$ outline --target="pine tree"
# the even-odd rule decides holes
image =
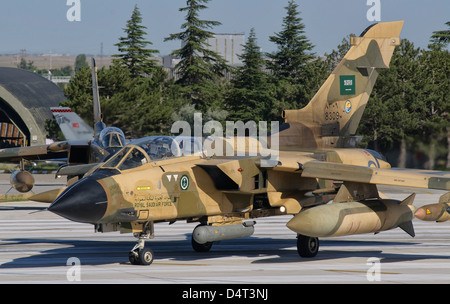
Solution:
[[[116,93],[106,102],[105,116],[113,125],[122,129],[127,137],[133,138],[137,138],[150,135],[168,133],[169,127],[168,122],[173,111],[176,106],[172,101],[165,98],[163,91],[153,85],[151,78],[144,78],[140,79],[130,77],[125,84],[127,89]]]
[[[104,67],[98,71],[99,91],[100,102],[104,121],[107,126],[114,126],[123,130],[127,137],[135,138],[155,134],[168,134],[170,127],[170,116],[175,108],[179,108],[181,103],[176,93],[172,93],[172,88],[163,87],[154,77],[132,77],[129,67],[113,64],[109,68]],[[65,88],[65,95],[70,99],[61,104],[70,107],[82,117],[89,125],[93,125],[92,73],[88,66],[80,69]]]
[[[245,122],[250,120],[259,121],[267,121],[270,115],[273,102],[273,86],[269,83],[267,74],[262,70],[265,64],[265,60],[262,57],[259,46],[256,43],[256,37],[254,29],[252,28],[244,48],[243,54],[238,57],[243,61],[243,66],[238,68],[236,75],[231,81],[232,86],[226,99],[226,103],[229,111],[231,112],[230,117],[233,120],[241,120]]]
[[[396,48],[394,52],[391,60],[389,69],[383,70],[378,77],[373,90],[362,119],[364,123],[360,125],[358,132],[365,135],[362,144],[369,143],[369,147],[383,153],[398,148],[399,152],[397,159],[389,159],[392,165],[405,168],[407,159],[406,157],[408,145],[413,141],[413,134],[418,133],[419,121],[419,113],[417,110],[419,95],[417,83],[421,80],[416,73],[419,69],[418,60],[420,49],[414,47],[414,44],[406,39],[402,39],[401,45]]]
[[[76,56],[75,63],[75,70],[76,72],[80,69],[84,67],[89,67],[89,64],[87,63],[86,56],[85,54],[80,54]]]
[[[68,85],[64,86],[64,95],[69,99],[62,102],[60,106],[65,106],[69,107],[88,123],[89,125],[93,126],[93,108],[92,85],[92,76],[90,68],[87,66],[80,68],[76,73],[74,77],[72,77]]]
[[[152,43],[144,39],[144,36],[148,34],[145,31],[146,27],[142,25],[142,16],[136,4],[131,16],[131,17],[127,22],[127,26],[123,29],[126,33],[126,37],[119,37],[120,43],[115,44],[121,54],[113,55],[121,65],[127,66],[130,70],[132,76],[136,77],[140,75],[149,75],[153,73],[156,67],[156,61],[150,58],[155,54],[160,52],[156,50],[145,48],[149,45],[152,45]]]
[[[431,37],[431,39],[430,39],[433,44],[439,44],[448,45],[446,44],[450,43],[450,29],[449,29],[447,30],[435,31]],[[450,28],[450,21],[444,23]]]
[[[269,37],[270,41],[275,43],[278,49],[277,52],[272,54],[268,53],[267,56],[272,60],[268,62],[268,68],[272,70],[273,74],[277,77],[284,78],[294,82],[301,81],[304,75],[304,71],[303,70],[307,62],[313,59],[314,55],[311,53],[313,46],[304,34],[304,26],[297,10],[298,6],[293,0],[291,0],[285,8],[287,11],[287,15],[283,18],[282,30],[274,35]]]
[[[145,49],[145,45],[150,44],[142,39],[145,34],[141,25],[142,20],[138,9],[136,5],[131,18],[127,24],[127,38],[121,38],[122,42],[118,44],[120,51],[127,51],[123,55],[118,55],[111,66],[102,68],[98,72],[98,80],[100,89],[99,94],[104,121],[109,126],[121,128],[128,137],[135,138],[152,134],[168,133],[171,114],[174,108],[180,108],[180,100],[172,88],[164,86],[165,74],[161,67],[156,66],[155,62],[149,57],[157,51]],[[92,79],[90,67],[83,67],[75,75],[65,90],[65,94],[70,100],[63,104],[69,106],[92,125],[93,116]]]
[[[216,53],[208,49],[207,43],[207,39],[213,37],[213,33],[208,30],[222,23],[215,21],[208,21],[199,19],[199,14],[200,10],[206,9],[205,3],[209,2],[209,0],[186,0],[187,6],[179,9],[181,11],[186,13],[186,22],[180,27],[185,31],[169,35],[165,40],[181,40],[183,44],[181,48],[172,52],[171,55],[178,57],[180,61],[176,66],[177,73],[179,77],[176,83],[182,85],[185,89],[186,94],[194,105],[198,105],[198,109],[205,111],[212,103],[217,83],[227,67],[225,61]]]
[[[327,64],[329,69],[329,72],[332,72],[335,68],[341,61],[344,57],[351,47],[350,42],[351,37],[356,35],[354,34],[350,34],[342,39],[341,43],[337,46],[337,50],[332,50],[330,54],[325,53],[326,61]]]
[[[277,101],[272,110],[272,119],[278,119],[282,110],[287,109],[297,109],[305,106],[313,95],[320,87],[326,78],[327,67],[322,60],[314,55],[312,51],[313,46],[304,34],[305,27],[299,15],[298,6],[293,0],[291,0],[285,8],[287,12],[286,17],[283,17],[282,30],[274,35],[269,37],[271,42],[275,43],[277,47],[277,52],[265,54],[270,58],[267,62],[267,67],[272,73],[271,81],[276,85],[276,97]]]
[[[417,77],[421,80],[417,84],[419,95],[414,105],[416,110],[419,115],[419,128],[414,134],[417,141],[423,143],[421,152],[427,156],[428,160],[425,165],[425,169],[434,169],[439,152],[441,146],[444,151],[446,144],[449,148],[450,144],[446,142],[450,137],[450,99],[449,95],[450,89],[449,75],[450,67],[450,58],[448,50],[445,49],[442,41],[435,41],[435,43],[429,45],[427,50],[422,50],[418,59],[420,68],[417,71]],[[442,151],[441,155],[447,155],[443,167],[449,166],[448,162],[449,158],[446,152]]]

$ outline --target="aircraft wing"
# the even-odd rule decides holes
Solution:
[[[450,172],[427,170],[401,169],[397,168],[389,169],[384,169],[372,167],[366,167],[336,163],[316,161],[311,161],[302,165],[302,169],[301,173],[303,177],[320,178],[325,179],[363,183],[372,184],[378,184],[422,188],[444,190],[450,190]]]
[[[51,145],[37,145],[39,146],[20,147],[0,149],[0,162],[14,162],[19,161],[23,159],[30,160],[36,160],[57,158],[66,157],[67,155],[67,150],[63,150],[53,151],[48,147]]]
[[[76,148],[80,149],[85,148],[89,146],[89,140],[77,140],[75,141],[67,141],[57,142],[47,145],[43,145],[20,147],[0,149],[0,162],[14,162],[19,161],[23,159],[30,160],[44,160],[62,158],[68,157],[70,151]]]

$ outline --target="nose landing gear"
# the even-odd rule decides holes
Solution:
[[[154,227],[152,222],[145,224],[143,231],[139,233],[135,233],[134,236],[138,238],[138,242],[129,253],[129,260],[131,264],[136,265],[148,265],[152,264],[154,256],[153,251],[148,248],[144,247],[145,245],[145,240],[154,238]]]

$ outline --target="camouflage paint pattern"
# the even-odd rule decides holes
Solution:
[[[395,228],[411,222],[413,215],[414,207],[409,204],[404,204],[394,200],[383,200],[378,199],[358,202],[336,203],[314,207],[301,212],[287,223],[287,227],[299,234],[315,237],[327,237],[379,232]]]
[[[286,110],[283,115],[288,126],[279,132],[280,146],[279,157],[273,167],[261,166],[262,158],[258,156],[234,156],[196,155],[162,159],[151,159],[138,145],[129,145],[118,153],[124,157],[108,168],[110,160],[91,174],[101,186],[107,198],[107,204],[104,214],[95,222],[98,231],[143,232],[150,223],[184,220],[219,226],[240,223],[246,219],[284,214],[297,214],[288,225],[292,230],[307,235],[330,236],[380,231],[400,227],[412,235],[413,196],[402,202],[387,200],[381,196],[375,185],[381,184],[450,190],[450,173],[414,170],[393,170],[379,154],[369,150],[336,148],[346,146],[356,129],[380,69],[387,68],[395,46],[399,44],[399,36],[403,21],[377,24],[367,29],[361,37],[352,38],[352,47],[308,105],[301,110]],[[139,151],[146,156],[137,167],[120,169],[125,160],[133,151]],[[62,200],[68,191],[64,191],[57,199]],[[324,179],[332,183],[322,184]]]
[[[345,56],[306,107],[298,110],[285,110],[282,115],[289,127],[280,131],[280,147],[291,146],[302,148],[332,148],[348,146],[358,126],[368,100],[380,70],[388,68],[395,46],[400,44],[399,35],[403,25],[403,21],[376,24],[366,29],[360,37],[352,37],[351,42],[352,46]]]

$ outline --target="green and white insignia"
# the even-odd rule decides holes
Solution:
[[[180,179],[180,186],[181,190],[187,190],[189,186],[189,179],[187,175],[183,175]]]

